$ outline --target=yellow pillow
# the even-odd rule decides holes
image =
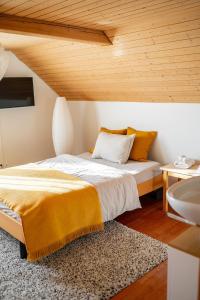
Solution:
[[[133,146],[130,153],[129,159],[139,161],[147,161],[148,159],[148,155],[151,147],[157,135],[157,132],[155,131],[140,131],[133,128],[128,127],[127,131],[127,135],[131,135],[134,134],[136,135],[134,141]]]
[[[104,127],[101,127],[100,130],[100,132],[104,132],[112,134],[117,134],[126,135],[127,133],[127,129],[123,129],[115,130],[108,129]]]
[[[123,129],[115,130],[108,129],[104,127],[101,127],[100,130],[100,132],[104,132],[112,134],[118,134],[127,135],[127,129]],[[88,152],[93,153],[94,148],[88,150],[90,151]]]

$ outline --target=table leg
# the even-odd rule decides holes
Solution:
[[[166,195],[167,190],[169,186],[169,182],[168,173],[167,171],[163,171],[163,211],[167,213],[168,211],[168,203]]]

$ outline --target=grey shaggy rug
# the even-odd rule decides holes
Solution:
[[[30,263],[19,258],[19,247],[18,242],[2,230],[0,230],[0,299],[12,300],[13,299],[26,299],[37,300],[41,299],[78,300],[93,300],[108,299],[155,267],[167,258],[166,245],[145,235],[131,229],[115,221],[111,221],[106,224],[103,232],[91,234],[76,240],[54,254],[36,263]]]

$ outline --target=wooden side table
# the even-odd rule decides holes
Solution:
[[[160,168],[163,172],[163,210],[167,213],[169,210],[169,206],[166,195],[167,190],[169,186],[169,179],[170,175],[172,177],[178,178],[178,180],[192,178],[190,177],[196,176],[200,176],[200,173],[197,172],[197,170],[200,165],[200,161],[196,161],[194,165],[191,168],[187,169],[180,169],[176,167],[175,167],[173,163],[163,166]]]

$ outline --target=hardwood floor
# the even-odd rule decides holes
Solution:
[[[189,225],[183,223],[172,219],[166,216],[162,209],[162,200],[155,200],[155,193],[147,196],[142,197],[141,202],[143,208],[130,212],[126,213],[116,219],[118,221],[125,225],[138,231],[146,234],[163,242],[167,243],[172,240],[188,228],[189,228]],[[166,300],[167,288],[167,262],[164,262],[131,285],[118,294],[111,299],[114,300],[156,300],[154,299],[162,300]]]

